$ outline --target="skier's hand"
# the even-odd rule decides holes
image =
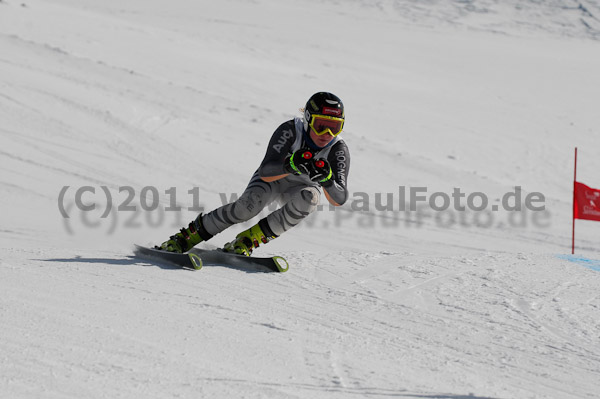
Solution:
[[[302,149],[297,151],[287,158],[286,159],[284,167],[287,172],[296,175],[306,174],[313,182],[318,182],[323,185],[327,183],[332,178],[332,171],[329,162],[325,159],[315,159],[313,152],[307,149]]]
[[[307,174],[305,175],[310,175],[310,171],[312,168],[313,154],[310,150],[302,149],[295,152],[290,156],[285,159],[284,168],[286,172],[296,175]]]
[[[326,185],[332,179],[333,173],[331,167],[329,163],[326,159],[317,159],[312,163],[313,167],[312,173],[309,173],[309,176],[312,181],[317,182],[322,185]]]

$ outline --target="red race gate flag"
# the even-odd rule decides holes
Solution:
[[[575,181],[574,184],[574,206],[573,215],[574,219],[580,219],[600,221],[600,190],[591,188],[582,183]]]
[[[574,254],[575,244],[575,220],[580,219],[600,221],[600,190],[591,188],[584,184],[577,181],[577,147],[575,147],[574,160],[574,177],[573,182],[574,186],[573,193],[573,207],[572,230],[572,254]]]

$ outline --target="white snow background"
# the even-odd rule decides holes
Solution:
[[[0,0],[0,398],[598,398],[600,390],[600,271],[593,261],[600,258],[600,223],[577,221],[577,259],[563,256],[570,253],[573,148],[579,147],[579,181],[600,188],[600,5],[598,1],[274,0],[174,1]],[[243,189],[264,155],[268,139],[279,124],[295,116],[311,94],[324,90],[338,94],[346,105],[347,120],[343,135],[351,150],[350,201],[335,212],[324,209],[255,254],[283,254],[292,266],[284,275],[208,266],[197,272],[168,267],[133,257],[132,243],[158,244],[196,216],[195,199],[209,211]],[[428,192],[486,193],[490,207],[518,185],[525,194],[543,193],[545,212],[433,212],[385,212],[375,207],[376,193],[398,195],[399,187],[427,187]],[[74,204],[76,190],[89,185],[97,191],[83,194],[85,204],[97,203],[95,211],[79,212]],[[235,226],[202,246],[210,249],[229,241],[245,226]],[[121,187],[130,186],[137,212],[117,211],[128,195]],[[153,188],[157,188],[159,209],[143,212],[142,202],[153,205]],[[183,212],[168,212],[171,187]],[[58,194],[68,185],[63,204],[71,218],[61,216]],[[114,209],[101,219],[110,201]]]

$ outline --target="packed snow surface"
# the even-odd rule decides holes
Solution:
[[[600,2],[595,1],[275,0],[176,1],[0,0],[0,398],[503,398],[598,398],[600,390],[600,223],[576,221],[576,256],[570,256],[574,147],[579,147],[578,181],[600,189]],[[347,117],[344,136],[352,156],[349,178],[350,201],[334,211],[326,205],[296,228],[256,251],[256,255],[284,255],[292,266],[284,275],[211,265],[195,272],[133,257],[132,244],[157,245],[189,221],[239,195],[264,155],[268,139],[279,124],[294,117],[312,93],[325,90],[343,98]],[[215,249],[249,224],[234,227],[200,246]],[[509,211],[518,196],[535,200],[533,206]],[[410,211],[410,191],[427,198]]]

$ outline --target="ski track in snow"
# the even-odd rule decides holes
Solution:
[[[178,0],[167,8],[161,2],[133,0],[116,5],[84,0],[1,0],[0,5],[0,202],[2,213],[0,260],[0,397],[15,398],[198,398],[550,398],[597,398],[600,375],[600,273],[554,256],[569,251],[572,147],[581,148],[581,180],[597,186],[598,112],[600,6],[597,1],[412,1],[324,1],[198,2]],[[131,244],[157,243],[196,216],[188,190],[194,186],[207,210],[220,204],[220,194],[240,193],[264,153],[264,144],[277,124],[292,117],[305,96],[324,89],[339,93],[348,108],[347,138],[352,154],[351,191],[368,193],[397,192],[399,186],[422,186],[451,193],[452,187],[488,193],[493,204],[515,185],[544,193],[551,220],[542,226],[513,226],[501,213],[488,228],[473,224],[445,226],[432,213],[419,220],[371,209],[356,213],[347,205],[337,213],[322,212],[261,250],[261,254],[284,254],[292,267],[283,275],[209,266],[195,272],[132,258]],[[144,212],[111,214],[106,220],[77,214],[72,195],[65,204],[72,218],[60,218],[56,196],[65,187],[95,186],[84,200],[97,202],[100,213],[108,206],[99,186],[107,187],[120,205],[119,188],[130,185],[138,195],[145,186],[157,187],[161,207],[172,205],[164,191],[175,186],[183,213],[148,216]],[[598,259],[597,225],[578,222],[578,252]],[[337,33],[325,41],[309,39],[312,26],[332,26]],[[222,245],[234,233],[226,232],[209,243],[211,247]]]

